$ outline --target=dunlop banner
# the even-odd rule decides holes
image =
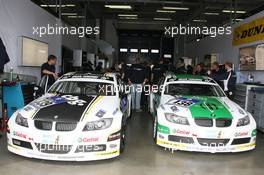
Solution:
[[[263,40],[264,40],[264,17],[260,17],[262,18],[259,18],[250,22],[237,27],[234,29],[233,38],[233,45],[239,45],[256,41]]]

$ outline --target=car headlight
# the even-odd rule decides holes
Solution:
[[[245,117],[239,119],[237,124],[238,128],[240,126],[245,126],[249,124],[250,124],[250,120],[249,116],[245,116]]]
[[[189,125],[188,119],[185,117],[178,116],[174,114],[170,113],[165,113],[165,117],[167,120],[168,121],[173,123],[185,125]]]
[[[111,126],[112,122],[113,119],[111,118],[105,118],[97,121],[89,122],[85,125],[85,126],[83,130],[84,131],[102,130],[105,129],[109,128]]]
[[[28,127],[28,119],[24,117],[19,113],[18,113],[15,120],[16,124],[20,125],[21,126]]]

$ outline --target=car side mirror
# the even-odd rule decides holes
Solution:
[[[41,96],[45,93],[43,89],[39,86],[34,86],[33,90],[34,90],[33,94],[34,98],[35,99],[39,98]]]

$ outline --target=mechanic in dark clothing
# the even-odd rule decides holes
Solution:
[[[92,62],[91,61],[87,61],[89,62],[83,64],[83,71],[87,71],[90,72],[94,71]]]
[[[57,60],[56,56],[52,55],[49,55],[48,60],[48,62],[44,63],[41,67],[41,77],[46,76],[46,74],[49,78],[48,83],[48,87],[49,87],[54,83],[57,78],[58,80],[58,74],[56,73],[56,69],[55,67]]]
[[[217,76],[216,76],[213,78],[217,81],[222,81],[224,86],[224,90],[227,96],[232,100],[234,97],[234,93],[236,86],[236,78],[237,80],[236,74],[232,69],[232,65],[234,65],[230,62],[226,62],[225,65],[226,72]]]
[[[148,87],[150,87],[151,73],[151,66],[149,62],[147,61],[146,60],[143,64],[144,67],[147,74],[147,80],[146,85],[149,85],[147,86],[146,86],[145,91],[142,93],[141,98],[141,108],[144,109],[148,109],[148,104],[149,90],[151,89],[146,89]]]
[[[143,89],[144,86],[148,80],[147,78],[148,76],[147,72],[144,66],[140,64],[139,63],[139,59],[140,58],[136,59],[135,64],[132,65],[129,70],[128,77],[128,82],[132,89],[131,91],[132,103],[132,109],[134,109],[138,112],[142,111],[141,108],[140,104],[141,100],[141,96]]]
[[[152,67],[151,78],[151,83],[154,84],[158,84],[158,83],[160,79],[164,74],[166,70],[166,69],[163,63],[163,59],[161,59],[158,64],[154,65],[153,69]]]
[[[121,76],[122,80],[127,83],[128,81],[128,80],[127,76],[128,78],[129,66],[123,61],[122,60],[118,66]]]
[[[215,80],[222,88],[223,90],[224,88],[224,86],[222,81],[219,81],[214,78],[215,77],[222,75],[224,73],[225,73],[221,68],[220,70],[220,66],[218,62],[214,62],[212,65],[212,68],[210,72],[209,70],[209,76]]]
[[[187,65],[186,70],[187,72],[185,73],[189,74],[193,74],[193,67],[191,65]]]
[[[196,65],[194,72],[195,75],[203,75],[203,76],[207,75],[207,73],[205,69],[204,68],[204,64],[202,63],[200,63]]]
[[[95,67],[95,71],[100,72],[104,69],[103,68],[102,66],[103,66],[102,62],[99,62],[96,68]]]

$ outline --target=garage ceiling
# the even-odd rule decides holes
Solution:
[[[180,0],[176,1],[168,0],[31,0],[33,1],[43,8],[56,15],[59,16],[60,8],[60,3],[62,8],[61,9],[62,19],[70,24],[77,25],[83,24],[83,21],[88,21],[93,18],[106,19],[116,19],[121,29],[124,25],[130,28],[131,23],[135,27],[138,23],[142,28],[146,28],[142,25],[171,23],[176,24],[182,23],[199,25],[201,23],[208,26],[216,26],[223,25],[228,23],[242,20],[246,17],[256,13],[264,9],[264,0],[187,0]],[[114,6],[110,5],[119,5],[122,7]]]

